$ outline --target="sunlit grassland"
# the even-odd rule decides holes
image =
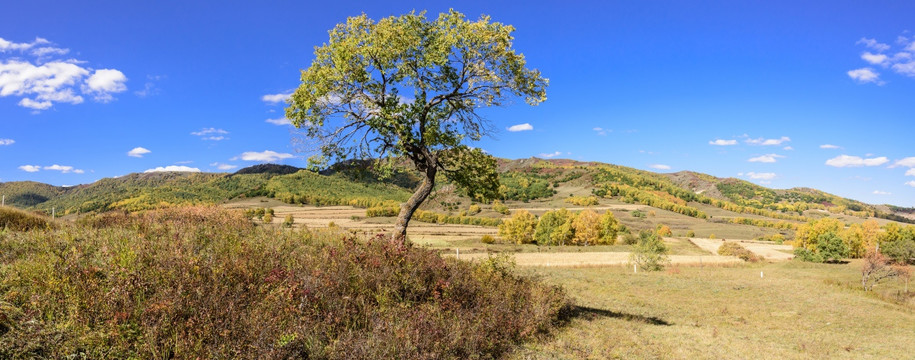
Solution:
[[[737,266],[673,267],[661,272],[632,274],[630,268],[618,267],[586,268],[528,268],[531,274],[542,277],[546,282],[563,286],[586,315],[579,317],[549,341],[531,344],[514,354],[514,358],[653,358],[676,359],[817,359],[834,358],[911,359],[915,351],[915,302],[910,295],[905,305],[897,296],[904,285],[899,280],[889,280],[879,285],[874,293],[865,293],[860,288],[860,262],[854,261],[848,264],[814,264],[791,261]]]

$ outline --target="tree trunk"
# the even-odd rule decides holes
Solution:
[[[395,223],[394,232],[394,239],[402,242],[406,242],[406,231],[409,223],[414,213],[432,192],[434,185],[434,181],[437,170],[434,165],[427,168],[424,174],[425,176],[423,182],[410,198],[406,202],[402,204],[400,212]]]

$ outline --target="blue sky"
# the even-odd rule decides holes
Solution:
[[[522,103],[483,111],[500,132],[474,145],[505,158],[547,157],[606,162],[662,172],[693,170],[721,177],[737,177],[775,188],[812,187],[867,202],[915,206],[915,25],[915,1],[752,2],[648,1],[499,2],[274,2],[94,2],[22,1],[4,5],[4,18],[0,25],[0,181],[32,180],[59,185],[85,184],[103,178],[160,168],[225,172],[266,161],[302,166],[309,154],[297,152],[291,127],[283,124],[283,96],[298,85],[299,71],[310,65],[314,46],[325,42],[330,27],[362,12],[375,19],[421,9],[436,14],[452,7],[474,19],[483,14],[516,27],[514,47],[550,80],[547,102],[533,108]]]

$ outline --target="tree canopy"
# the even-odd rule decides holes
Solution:
[[[376,22],[364,15],[349,18],[329,31],[329,42],[315,48],[315,58],[308,69],[302,71],[300,85],[290,98],[285,114],[304,134],[326,160],[343,160],[353,158],[408,159],[425,178],[412,198],[402,205],[395,231],[403,239],[411,215],[431,192],[438,172],[465,190],[471,197],[492,198],[497,195],[498,183],[494,158],[467,145],[467,141],[479,140],[493,131],[490,125],[478,112],[481,108],[508,104],[514,97],[523,97],[528,104],[535,105],[546,100],[545,89],[548,81],[535,69],[527,69],[524,56],[513,49],[512,26],[490,21],[488,15],[469,22],[462,13],[452,10],[429,20],[423,12],[385,18]],[[387,161],[382,168],[389,169],[395,161]]]

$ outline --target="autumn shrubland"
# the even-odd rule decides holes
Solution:
[[[137,213],[110,213],[86,217],[77,224],[24,231],[0,231],[0,358],[449,358],[500,357],[521,342],[551,331],[570,311],[562,290],[514,274],[510,262],[494,258],[474,264],[440,257],[437,253],[379,237],[354,238],[334,229],[322,231],[292,230],[277,226],[255,225],[242,214],[209,207],[187,207]]]

